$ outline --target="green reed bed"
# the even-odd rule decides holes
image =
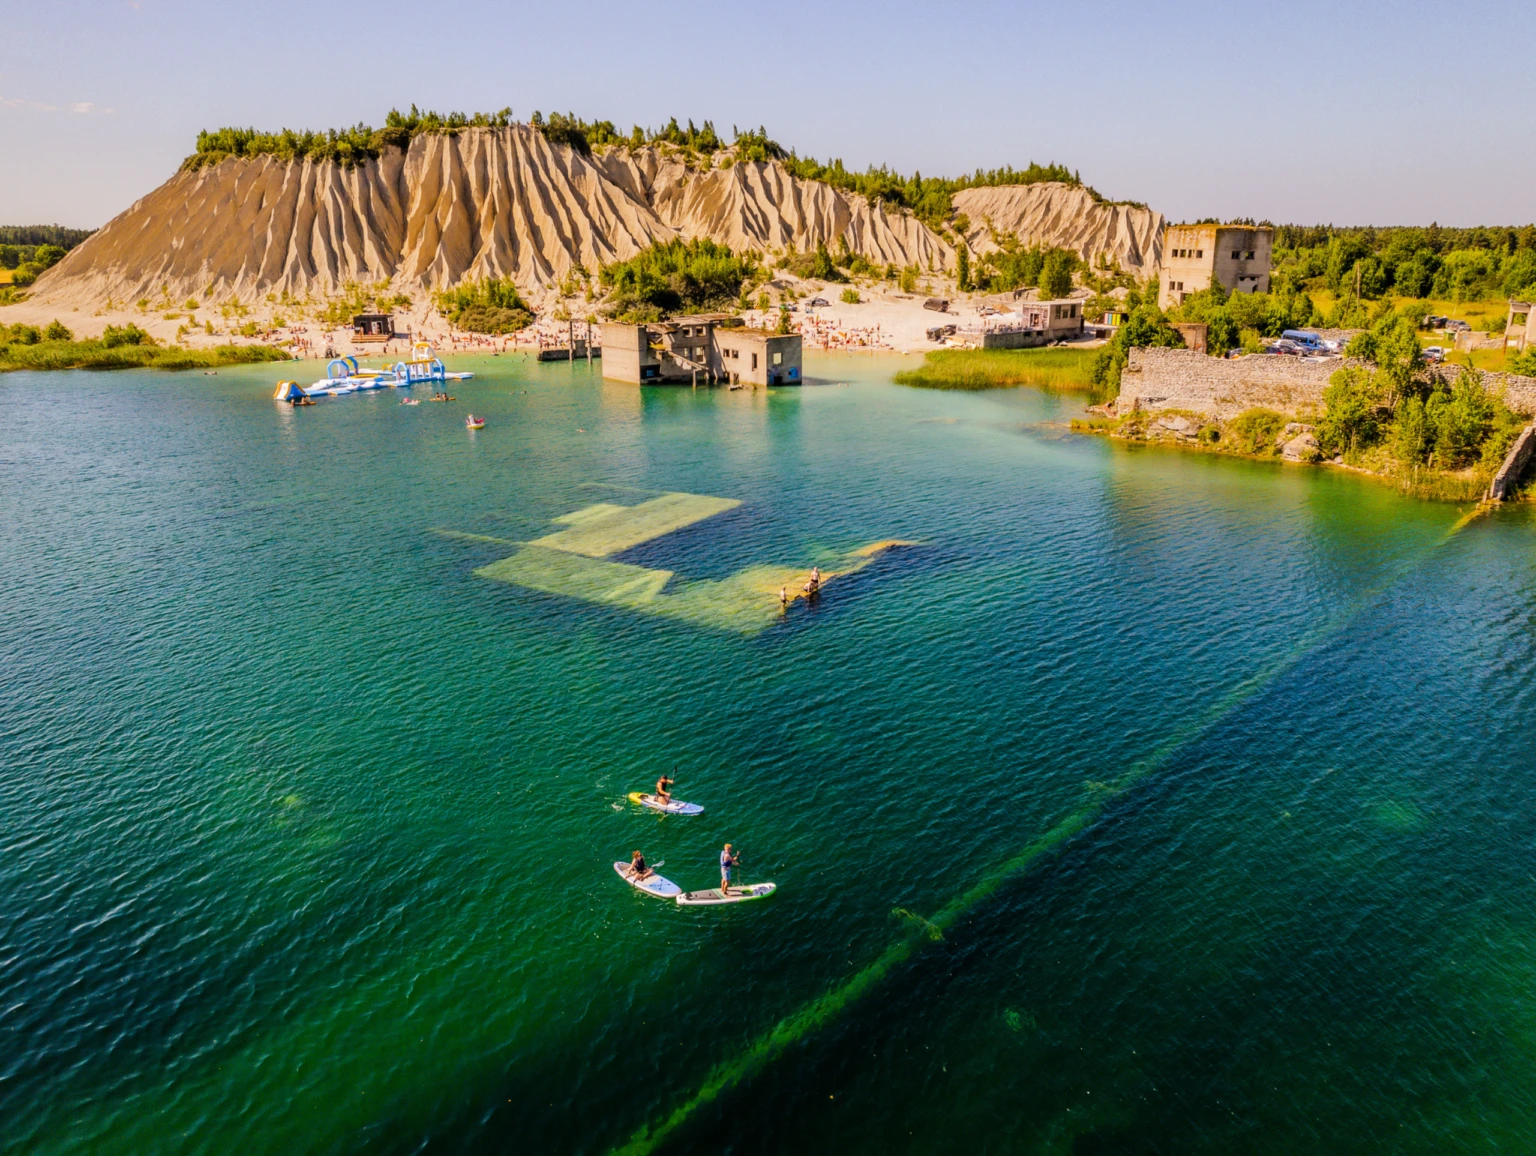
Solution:
[[[20,370],[104,369],[151,368],[174,370],[218,367],[289,359],[287,353],[266,345],[222,345],[200,349],[192,349],[145,344],[108,345],[98,340],[57,340],[26,344],[0,344],[0,372]]]
[[[934,389],[978,390],[1022,386],[1071,391],[1092,391],[1091,367],[1095,351],[1064,348],[1042,348],[1018,350],[939,350],[926,354],[923,364],[917,368],[898,372],[894,379],[898,384]]]

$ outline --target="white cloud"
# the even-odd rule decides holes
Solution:
[[[22,98],[0,96],[0,108],[10,108],[49,113],[66,112],[84,115],[98,114],[103,115],[115,114],[115,109],[97,105],[93,102],[86,101],[70,102],[62,106],[54,105]]]

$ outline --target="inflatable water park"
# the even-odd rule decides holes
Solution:
[[[397,362],[394,366],[377,369],[360,367],[356,356],[344,356],[331,360],[327,367],[326,376],[305,388],[292,381],[279,382],[273,395],[275,400],[302,405],[318,397],[333,397],[359,392],[391,388],[410,388],[418,385],[441,384],[456,380],[466,380],[474,377],[473,372],[449,372],[428,342],[418,342],[413,345],[411,360]]]

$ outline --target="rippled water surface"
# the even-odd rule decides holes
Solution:
[[[960,396],[891,387],[892,361],[822,359],[816,385],[768,394],[605,385],[585,368],[486,357],[454,406],[401,407],[391,391],[291,410],[267,400],[276,372],[5,375],[0,394],[0,1147],[25,1152],[1068,1152],[1529,1151],[1536,1147],[1536,833],[1532,521],[1522,508],[1472,520],[1349,476],[1110,445],[1064,432],[1078,402],[1022,391]],[[700,581],[767,564],[807,568],[879,539],[912,540],[756,634],[716,629],[491,581],[473,574],[591,503],[633,504],[664,490],[739,499],[737,507],[616,557]],[[626,888],[609,865],[639,846],[683,886],[709,886],[725,839],[745,849],[745,878],[777,881],[773,899],[720,910],[680,909]],[[702,818],[660,818],[623,801],[670,767]]]

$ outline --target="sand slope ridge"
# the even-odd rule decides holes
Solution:
[[[409,147],[347,169],[330,162],[229,159],[193,172],[181,172],[127,209],[37,281],[34,296],[39,303],[97,307],[149,297],[331,295],[348,283],[389,282],[400,290],[434,289],[485,276],[509,277],[526,291],[542,291],[578,265],[592,273],[659,240],[709,238],[742,252],[846,244],[871,262],[949,271],[956,261],[953,245],[913,217],[818,182],[798,179],[777,163],[744,162],[723,168],[691,169],[656,148],[614,149],[590,156],[550,143],[529,125],[417,137]],[[955,207],[972,219],[968,242],[980,252],[992,246],[986,221],[1031,243],[1066,245],[1089,257],[1107,251],[1129,269],[1145,274],[1155,262],[1162,217],[1148,210],[1098,204],[1083,190],[1061,184],[965,190],[955,196]]]
[[[1089,260],[1101,254],[1110,254],[1125,270],[1146,276],[1160,263],[1163,214],[1138,206],[1097,202],[1084,187],[1058,183],[1042,183],[1028,186],[981,187],[962,190],[952,197],[955,209],[969,217],[971,226],[965,238],[973,250],[981,254],[995,248],[990,229],[1015,234],[1024,245],[1039,244],[1070,248]]]

